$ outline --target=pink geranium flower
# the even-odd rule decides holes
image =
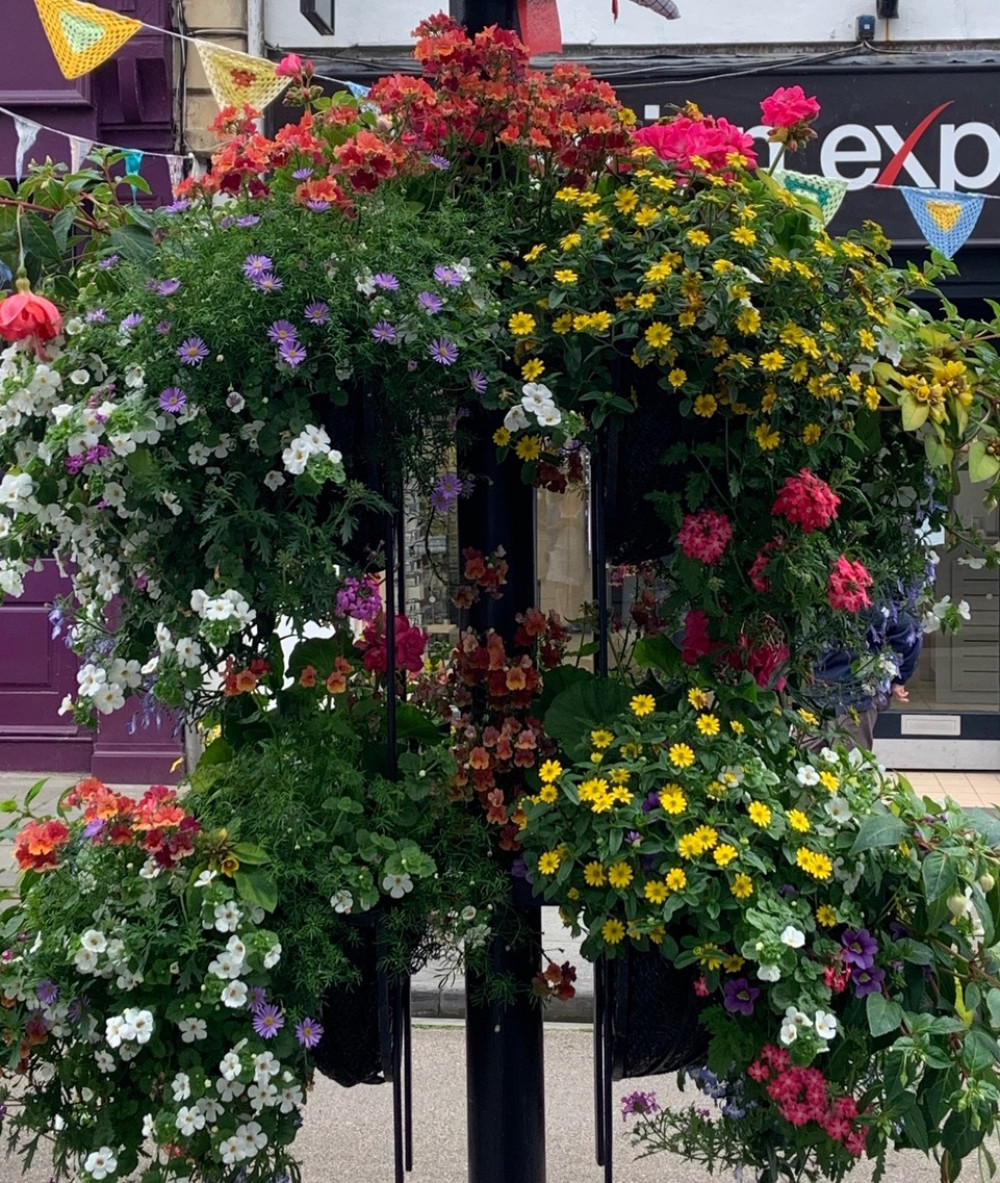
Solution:
[[[872,577],[861,562],[848,560],[844,555],[840,554],[829,577],[827,599],[833,609],[851,612],[858,612],[872,604],[866,590],[874,584]]]

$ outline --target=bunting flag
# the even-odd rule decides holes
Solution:
[[[844,180],[786,170],[776,170],[774,177],[787,191],[797,196],[802,196],[814,202],[820,208],[822,215],[821,221],[824,226],[829,225],[841,206],[849,184]]]
[[[68,80],[90,73],[109,58],[143,27],[141,22],[79,0],[34,0],[47,37],[61,71]]]
[[[177,155],[168,155],[166,158],[169,178],[172,191],[175,190],[184,178],[184,171],[185,157]]]
[[[900,186],[899,190],[903,195],[918,226],[930,246],[950,258],[958,251],[974,230],[985,200],[985,195],[933,189],[924,189]]]
[[[277,76],[274,62],[198,40],[195,44],[212,92],[220,108],[248,104],[257,110],[263,110],[290,84],[291,78]]]
[[[562,39],[557,0],[518,0],[517,9],[521,39],[531,54],[554,53],[562,53]]]
[[[674,0],[632,0],[639,6],[647,8],[669,20],[680,18],[680,12]],[[617,0],[612,0],[613,6],[613,14],[617,20],[618,6]]]
[[[124,152],[124,162],[126,175],[135,176],[141,175],[141,169],[144,153],[139,150],[132,149]],[[131,188],[133,200],[137,198],[137,187],[131,184]]]
[[[17,137],[17,145],[15,161],[15,175],[18,182],[22,179],[24,172],[24,160],[26,153],[33,147],[41,126],[34,122],[15,115],[14,120]]]
[[[79,171],[83,163],[87,158],[94,145],[92,140],[81,137],[69,135],[70,161],[71,172],[75,173]]]
[[[353,97],[358,98],[366,98],[370,92],[370,88],[361,84],[354,82],[347,82],[346,87]]]

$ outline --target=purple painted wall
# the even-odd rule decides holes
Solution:
[[[89,772],[116,783],[152,783],[178,779],[170,770],[181,751],[169,718],[163,728],[129,730],[135,714],[131,706],[103,720],[96,737],[57,714],[63,695],[75,691],[77,662],[60,639],[52,639],[47,606],[64,588],[53,565],[26,580],[25,596],[0,606],[0,770]],[[66,81],[58,68],[32,0],[3,0],[3,36],[0,40],[0,105],[40,124],[106,145],[164,153],[174,151],[172,37],[146,29],[141,30],[108,61],[87,77]],[[159,28],[171,28],[170,0],[99,0],[102,6]],[[66,136],[42,130],[28,156],[70,162],[70,143]],[[14,178],[17,137],[12,119],[0,113],[0,175]],[[169,199],[170,183],[165,160],[147,156],[141,169],[154,191],[156,204]]]

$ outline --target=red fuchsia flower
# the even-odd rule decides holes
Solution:
[[[873,579],[861,562],[848,560],[844,555],[840,554],[829,577],[827,599],[833,609],[857,613],[872,603],[866,590],[873,585]]]
[[[678,534],[678,543],[682,552],[685,556],[702,562],[708,565],[715,565],[721,559],[732,536],[732,527],[724,514],[714,510],[706,510],[699,513],[687,515],[684,519]]]
[[[825,481],[803,468],[797,474],[787,478],[772,507],[772,515],[785,517],[789,522],[800,526],[804,533],[810,533],[817,529],[825,529],[836,518],[840,498]]]
[[[395,619],[395,669],[418,673],[423,667],[423,655],[428,637],[427,633],[411,624],[406,616],[398,615]],[[362,638],[355,643],[357,648],[363,652],[363,664],[370,672],[385,673],[387,666],[387,639],[385,633],[385,618],[381,614],[376,620],[365,627]]]
[[[31,292],[29,281],[22,276],[16,280],[17,292],[0,301],[0,337],[9,342],[32,340],[38,357],[45,357],[41,346],[61,333],[63,326],[60,312],[52,302]]]
[[[764,125],[773,129],[769,136],[770,140],[784,143],[788,149],[794,150],[816,135],[809,126],[820,113],[820,105],[814,96],[807,97],[799,85],[790,87],[780,87],[760,103]]]

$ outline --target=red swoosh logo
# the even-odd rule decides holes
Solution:
[[[894,185],[905,161],[928,128],[938,115],[955,101],[950,100],[935,109],[923,119],[919,125],[912,131],[876,181],[876,185]]]

